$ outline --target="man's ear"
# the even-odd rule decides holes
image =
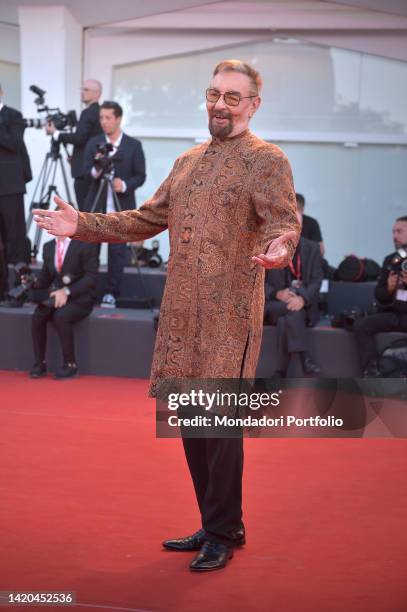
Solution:
[[[252,100],[252,106],[250,114],[250,118],[253,116],[259,107],[261,103],[261,99],[260,96],[258,96]]]

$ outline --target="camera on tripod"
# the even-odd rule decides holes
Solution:
[[[389,267],[390,271],[395,273],[399,275],[407,272],[407,250],[404,248],[400,248],[390,261],[390,265]]]
[[[34,189],[29,209],[29,215],[27,221],[27,233],[29,233],[33,219],[33,209],[38,208],[48,210],[50,206],[53,194],[60,195],[57,189],[57,170],[60,169],[63,183],[65,190],[65,198],[68,202],[72,201],[69,184],[60,149],[60,139],[50,138],[50,150],[46,155]],[[63,131],[69,128],[71,131],[76,126],[77,122],[75,111],[70,111],[64,115],[59,108],[51,108],[45,105],[45,91],[33,84],[29,89],[38,96],[34,101],[37,106],[37,112],[42,113],[46,113],[46,117],[39,119],[24,119],[26,127],[42,128],[48,122],[52,122],[57,130]],[[41,238],[41,228],[36,227],[35,236],[32,251],[32,257],[36,259]],[[68,154],[65,142],[64,141],[63,146]]]
[[[97,150],[93,162],[94,166],[97,171],[100,171],[104,174],[110,174],[114,167],[114,162],[113,157],[114,156],[110,155],[115,148],[112,143],[108,142],[103,144],[97,144]]]
[[[52,108],[45,105],[45,97],[46,91],[32,84],[29,89],[38,96],[34,101],[37,106],[37,113],[48,113],[44,118],[32,118],[24,119],[25,127],[32,127],[38,129],[44,127],[46,123],[52,122],[57,130],[64,131],[68,129],[71,131],[77,126],[77,118],[75,110],[71,110],[66,113],[64,113],[57,107]]]

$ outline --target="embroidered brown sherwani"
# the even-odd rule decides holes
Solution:
[[[123,242],[147,239],[169,227],[170,251],[166,286],[162,302],[151,377],[150,393],[155,396],[161,380],[171,378],[233,378],[254,376],[258,359],[262,334],[264,299],[264,269],[251,261],[251,257],[265,252],[270,242],[287,231],[295,230],[300,233],[290,166],[285,154],[275,145],[266,143],[247,130],[235,137],[224,140],[214,138],[189,150],[177,159],[171,172],[155,194],[140,209],[107,215],[80,213],[76,239],[99,242]],[[297,245],[290,241],[287,245],[291,258]]]

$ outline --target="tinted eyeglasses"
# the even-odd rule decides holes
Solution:
[[[206,91],[206,100],[211,103],[215,103],[223,96],[224,101],[226,105],[231,106],[239,106],[241,99],[254,98],[258,95],[242,96],[236,92],[226,92],[222,95],[217,89],[208,88]]]

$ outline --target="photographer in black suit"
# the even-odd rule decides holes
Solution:
[[[136,208],[135,190],[143,184],[146,178],[145,159],[141,143],[136,139],[124,134],[121,129],[121,123],[123,112],[121,107],[117,102],[105,101],[100,108],[100,121],[104,134],[96,137],[89,141],[85,151],[85,170],[91,178],[91,184],[86,198],[85,211],[92,211],[96,200],[101,180],[105,174],[101,169],[94,166],[102,156],[98,151],[101,146],[111,145],[109,159],[111,184],[118,198],[119,205],[121,210],[130,210]],[[120,291],[120,285],[126,257],[126,244],[108,244],[108,275],[106,292],[101,303],[102,307],[114,308]],[[99,199],[96,212],[117,212],[111,187],[107,182]]]
[[[74,145],[71,160],[71,173],[74,180],[74,187],[79,210],[83,210],[87,191],[89,186],[86,178],[84,174],[84,153],[86,145],[90,139],[102,132],[99,119],[99,102],[102,92],[102,87],[100,82],[96,80],[90,79],[83,82],[81,90],[81,98],[86,107],[81,114],[76,129],[74,133],[62,133],[57,130],[52,122],[48,123],[46,127],[46,132],[52,136],[54,140],[64,144],[70,144]]]
[[[16,263],[26,260],[26,233],[24,207],[24,195],[26,191],[25,184],[32,179],[30,164],[23,138],[24,130],[24,122],[21,113],[14,109],[3,104],[2,100],[3,94],[0,84],[0,232],[1,242],[4,246],[7,263]]]
[[[401,261],[407,262],[407,216],[402,216],[395,221],[392,232],[394,244],[396,251],[388,255],[384,260],[378,282],[374,292],[380,312],[356,320],[353,327],[354,334],[359,353],[362,370],[365,377],[374,377],[380,375],[377,363],[377,354],[375,342],[375,334],[382,332],[407,332],[407,271],[403,271],[400,265]],[[395,262],[397,257],[399,263]]]
[[[319,290],[323,278],[322,261],[319,245],[314,241],[301,237],[292,261],[287,268],[267,270],[265,280],[265,324],[277,325],[277,365],[275,374],[285,378],[290,360],[295,354],[299,357],[301,362],[303,373],[309,375],[320,375],[320,367],[313,362],[306,349],[306,327],[315,325],[319,317],[318,306]],[[301,222],[303,217],[298,211],[298,217]]]
[[[43,253],[43,267],[31,293],[30,297],[34,301],[42,300],[47,301],[43,291],[38,290],[50,289],[45,293],[54,300],[52,304],[39,303],[32,316],[32,335],[35,358],[35,362],[30,374],[32,378],[39,378],[47,374],[45,358],[47,321],[52,321],[58,334],[61,344],[63,359],[63,367],[55,373],[55,378],[68,378],[74,376],[77,371],[74,344],[73,324],[88,316],[91,312],[95,301],[98,266],[98,246],[73,240],[69,238],[58,237],[44,244]]]

